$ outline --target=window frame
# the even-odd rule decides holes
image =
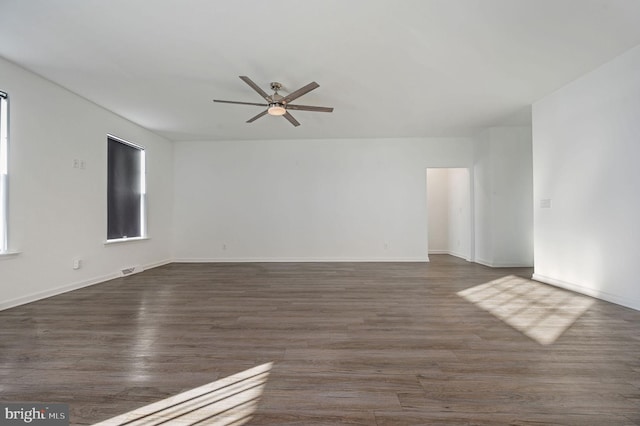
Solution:
[[[9,177],[8,168],[9,140],[9,95],[5,92],[0,90],[0,254],[4,255],[9,254],[8,219],[9,187],[8,183]]]
[[[105,244],[110,244],[123,242],[144,240],[148,239],[147,228],[147,214],[146,191],[146,151],[144,147],[131,142],[111,134],[107,134],[107,186],[106,190],[107,196],[107,208],[106,239]],[[109,173],[111,173],[112,167],[109,161],[109,145],[112,141],[135,149],[140,153],[139,177],[139,205],[140,213],[137,218],[140,231],[140,235],[134,236],[126,236],[122,235],[116,238],[110,237],[110,222],[109,217],[111,193]]]

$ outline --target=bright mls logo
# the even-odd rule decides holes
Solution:
[[[2,403],[0,406],[0,426],[28,425],[39,426],[69,426],[69,408],[68,404],[53,404],[31,403]]]

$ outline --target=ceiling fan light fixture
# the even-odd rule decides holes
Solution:
[[[285,114],[286,110],[283,105],[275,103],[274,104],[270,104],[268,110],[268,114],[274,116],[281,116]]]

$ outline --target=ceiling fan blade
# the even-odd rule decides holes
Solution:
[[[285,118],[294,126],[296,127],[300,125],[300,123],[288,112],[287,112],[282,116]]]
[[[213,101],[219,103],[239,104],[244,105],[262,106],[264,107],[268,106],[268,104],[260,103],[256,103],[244,102],[234,101],[218,100],[214,99]]]
[[[319,112],[333,112],[334,107],[324,107],[314,106],[298,105],[294,105],[288,104],[286,107],[287,109],[294,110],[310,111]]]
[[[240,80],[241,79],[248,85],[252,88],[264,98],[267,102],[271,102],[271,99],[269,95],[265,92],[247,76],[240,76]]]
[[[245,122],[247,123],[251,123],[261,117],[267,114],[268,110],[265,110],[250,119]]]
[[[288,103],[309,92],[319,87],[319,84],[315,82],[311,82],[305,86],[291,93],[287,96],[282,99],[281,102],[286,103]]]

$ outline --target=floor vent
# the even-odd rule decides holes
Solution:
[[[128,276],[133,274],[138,273],[143,271],[143,267],[139,265],[135,265],[137,266],[132,266],[121,270],[121,276]]]

